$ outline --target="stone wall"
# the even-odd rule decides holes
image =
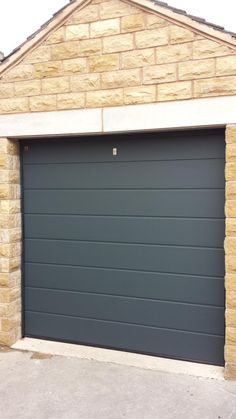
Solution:
[[[207,97],[236,94],[236,49],[231,49],[222,43],[213,41],[164,19],[156,14],[149,13],[118,0],[95,0],[89,5],[71,15],[63,26],[59,28],[12,68],[2,75],[0,83],[0,110],[1,114],[113,106]]]

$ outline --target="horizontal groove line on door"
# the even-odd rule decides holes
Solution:
[[[150,219],[159,219],[163,220],[167,219],[174,220],[192,220],[221,221],[225,221],[225,217],[219,218],[221,217],[185,217],[177,216],[179,217],[169,216],[156,216],[138,215],[140,216],[134,215],[114,215],[106,214],[108,215],[101,214],[103,215],[97,214],[99,215],[89,214],[68,214],[60,213],[62,214],[50,213],[30,213],[25,212],[24,215],[34,216],[38,216],[45,217],[43,216],[64,217],[79,217],[98,218],[96,217],[102,218],[100,217],[109,218],[124,218],[141,219],[145,218]]]
[[[182,248],[188,249],[189,248],[193,249],[218,250],[223,250],[223,244],[222,247],[201,246],[189,245],[184,245],[162,244],[145,243],[133,242],[127,242],[111,241],[93,240],[89,240],[67,239],[62,239],[40,238],[29,238],[25,237],[24,239],[26,240],[37,241],[69,242],[76,243],[76,242],[81,243],[102,244],[111,245],[134,246],[146,246],[155,247],[153,246],[160,247]]]
[[[24,188],[25,191],[223,191],[226,189],[224,188],[71,188],[67,187],[69,188]]]
[[[143,324],[126,322],[110,320],[99,319],[97,318],[87,317],[68,315],[64,315],[56,313],[41,312],[39,311],[25,310],[25,313],[34,313],[42,315],[56,316],[61,317],[65,317],[77,319],[87,320],[91,320],[96,322],[100,322],[118,324],[133,326],[143,327],[151,329],[164,330],[164,331],[175,332],[202,335],[212,337],[217,337],[222,338],[225,336],[223,335],[219,335],[201,332],[185,330],[181,329],[169,328],[163,328],[155,326],[145,325]]]
[[[54,266],[57,266],[77,268],[94,269],[118,271],[133,272],[143,273],[154,274],[166,275],[179,276],[183,276],[190,277],[188,276],[199,278],[212,278],[217,279],[224,280],[223,276],[206,275],[183,273],[174,273],[168,272],[162,271],[164,272],[158,271],[139,270],[124,268],[116,268],[99,266],[77,265],[52,263],[36,262],[35,262],[28,260],[24,260],[27,265],[33,264],[32,265]]]
[[[91,292],[79,291],[71,290],[59,289],[44,287],[39,287],[25,286],[25,289],[45,290],[49,291],[58,292],[63,292],[79,294],[86,295],[90,295],[108,297],[113,297],[119,299],[127,299],[140,300],[144,302],[147,301],[154,302],[158,302],[166,304],[173,304],[190,306],[195,307],[202,307],[212,309],[224,309],[224,306],[219,306],[211,304],[207,304],[193,303],[183,301],[159,299],[145,297],[145,298],[142,297],[112,294],[106,293]]]
[[[195,161],[216,160],[225,160],[224,157],[209,157],[207,158],[202,157],[198,158],[192,158],[166,159],[162,159],[132,160],[119,160],[114,158],[114,160],[94,161],[75,161],[47,162],[28,162],[24,161],[23,165],[26,166],[48,165],[69,165],[74,164],[72,165],[83,164],[111,164],[116,163],[114,164],[121,163],[136,163],[153,162],[157,162],[188,161]]]

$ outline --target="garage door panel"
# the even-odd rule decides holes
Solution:
[[[182,189],[187,188],[224,188],[224,159],[219,159],[206,160],[183,160],[171,161],[119,162],[117,161],[104,163],[78,164],[47,164],[29,165],[25,167],[25,189],[85,189],[89,188],[102,189],[110,188],[127,189],[158,188],[162,189],[169,188],[173,189],[178,188]]]
[[[223,219],[192,219],[172,218],[118,217],[97,217],[65,215],[37,215],[29,214],[24,217],[25,238],[32,238],[58,239],[79,240],[84,240],[114,242],[123,242],[178,245],[187,245],[217,247],[222,247],[222,238],[225,227]]]
[[[43,313],[30,313],[26,312],[26,319],[28,326],[28,333],[32,336],[38,336],[46,338],[52,338],[71,341],[71,330],[73,330],[74,341],[80,343],[91,345],[96,345],[139,352],[154,354],[162,356],[201,362],[223,365],[224,361],[223,356],[224,338],[220,336],[201,334],[196,334],[189,332],[159,329],[157,328],[111,322],[52,315]]]
[[[203,132],[195,132],[155,133],[138,133],[131,135],[112,135],[94,138],[89,136],[85,138],[81,137],[76,139],[70,138],[61,139],[60,141],[53,139],[46,139],[47,152],[45,154],[45,141],[25,141],[24,145],[28,146],[27,152],[23,154],[24,165],[32,164],[53,163],[96,162],[101,162],[114,161],[114,157],[112,153],[112,148],[117,146],[118,154],[115,159],[119,161],[161,160],[222,158],[224,155],[224,143],[222,140],[223,132],[219,133],[207,131]],[[168,142],[168,147],[165,146]]]
[[[201,306],[190,304],[165,301],[146,300],[142,298],[133,298],[117,296],[89,294],[67,291],[46,290],[34,288],[26,288],[25,297],[25,307],[26,311],[33,311],[87,318],[127,323],[131,323],[162,328],[182,330],[202,333],[219,334],[224,335],[224,308]]]
[[[153,271],[216,276],[220,276],[224,274],[224,253],[223,249],[197,248],[176,246],[138,245],[124,244],[65,241],[25,239],[25,258],[26,262],[34,262],[49,263],[65,265],[74,265],[100,267],[132,269],[148,271]]]
[[[51,190],[26,190],[24,194],[24,199],[25,213],[54,214],[100,215],[141,216],[183,217],[197,217],[224,218],[224,190],[192,190],[152,191],[148,190],[134,191],[85,191],[63,190],[59,191]]]
[[[208,277],[148,272],[144,272],[99,268],[87,268],[75,266],[62,266],[32,263],[26,263],[25,268],[25,286],[31,288],[38,288],[59,290],[76,291],[91,293],[98,293],[130,297],[135,297],[151,299],[168,300],[213,306],[224,307],[224,279],[216,277]]]

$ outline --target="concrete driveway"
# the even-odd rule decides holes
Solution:
[[[80,359],[56,356],[50,356],[18,351],[1,349],[0,354],[0,419],[119,419],[123,418],[138,419],[236,419],[236,382],[228,382],[220,380],[206,379],[177,374],[172,374],[138,368]]]

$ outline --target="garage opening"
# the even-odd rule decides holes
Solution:
[[[117,349],[217,365],[224,365],[224,255],[223,244],[225,233],[224,206],[224,180],[225,151],[224,130],[162,133],[141,133],[135,134],[53,139],[29,140],[22,142],[23,209],[24,245],[24,336],[49,339]]]

